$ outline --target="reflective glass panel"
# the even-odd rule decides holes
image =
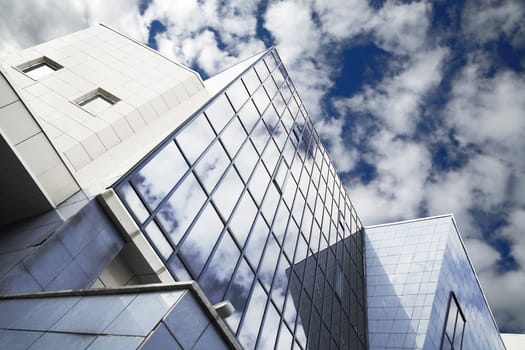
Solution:
[[[157,248],[164,259],[168,259],[170,255],[174,252],[172,247],[164,235],[160,230],[157,224],[152,220],[145,229],[148,236],[152,241],[154,246]]]
[[[120,188],[120,194],[140,223],[144,222],[149,216],[149,213],[133,188],[128,184],[126,184]]]
[[[242,79],[250,94],[253,94],[260,84],[260,82],[253,68],[247,71],[242,77]]]
[[[251,100],[249,100],[238,113],[239,117],[247,132],[250,132],[258,120],[259,118],[259,114]]]
[[[192,120],[176,137],[176,139],[188,160],[193,163],[197,158],[214,139],[215,135],[211,127],[207,121],[204,115],[201,114]]]
[[[257,212],[257,208],[251,197],[248,192],[245,192],[239,202],[239,205],[236,211],[236,215],[233,216],[230,222],[229,226],[232,230],[233,234],[240,246],[244,245],[246,238],[253,223]]]
[[[195,168],[195,172],[209,194],[217,183],[222,174],[224,173],[230,161],[222,146],[219,142],[215,142],[211,147],[199,161]]]
[[[242,105],[248,100],[249,96],[241,80],[236,80],[228,89],[226,93],[236,111],[239,111]]]
[[[223,144],[230,157],[233,158],[241,146],[246,137],[245,131],[237,118],[234,118],[230,124],[227,127],[220,137]]]
[[[207,205],[196,223],[188,234],[186,239],[182,244],[180,248],[180,253],[192,272],[193,276],[197,276],[199,275],[215,244],[219,235],[222,231],[223,225],[217,214],[211,205]]]
[[[210,262],[199,281],[199,283],[212,303],[216,303],[222,301],[227,285],[231,278],[238,260],[240,252],[229,235],[230,234],[225,234],[221,240]]]
[[[133,181],[137,189],[144,199],[152,209],[155,209],[160,202],[180,179],[188,169],[187,164],[174,142],[170,142],[157,154],[134,176]]]
[[[222,129],[231,118],[234,113],[232,107],[224,94],[221,94],[213,101],[211,105],[206,108],[205,113],[213,127],[217,133]]]
[[[195,217],[206,199],[206,195],[192,173],[186,178],[161,209],[156,217],[158,222],[176,245],[189,225]]]
[[[239,172],[241,176],[245,183],[247,183],[250,175],[254,169],[256,163],[258,159],[258,155],[253,146],[250,142],[246,142],[241,149],[234,162],[236,168]]]

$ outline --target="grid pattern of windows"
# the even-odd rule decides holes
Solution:
[[[192,117],[114,186],[116,191],[175,278],[181,280],[196,279],[213,303],[229,299],[237,311],[226,321],[245,348],[307,348],[313,334],[322,334],[333,349],[346,348],[350,340],[344,330],[353,328],[359,336],[355,338],[356,348],[366,348],[363,284],[363,259],[361,230],[362,225],[295,89],[275,50],[271,50]],[[344,303],[358,303],[359,298],[362,307],[340,312]],[[306,283],[323,280],[321,289],[306,288]],[[341,328],[333,329],[332,323],[340,321]],[[310,277],[311,269],[316,277]]]

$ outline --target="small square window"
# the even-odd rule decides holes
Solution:
[[[37,80],[53,72],[63,68],[61,65],[50,59],[44,56],[34,60],[27,62],[16,67],[16,68],[35,80]]]
[[[108,92],[100,88],[99,88],[81,97],[74,101],[77,104],[92,114],[95,115],[107,109],[120,100],[120,99]]]

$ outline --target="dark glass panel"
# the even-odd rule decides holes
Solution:
[[[201,307],[190,292],[186,292],[179,303],[174,307],[172,312],[165,318],[164,322],[170,331],[181,345],[185,349],[190,349],[201,335],[209,323],[209,318],[203,312]],[[184,323],[180,321],[184,319]]]
[[[172,349],[175,350],[181,349],[181,348],[169,331],[163,322],[160,322],[157,328],[145,342],[141,349],[144,350]]]

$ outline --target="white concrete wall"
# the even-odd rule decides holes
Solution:
[[[40,192],[55,206],[59,204],[80,189],[73,178],[39,125],[5,77],[0,74],[0,133],[10,145],[11,150],[2,150],[3,154],[12,152],[21,162],[30,176],[35,181],[35,185],[27,184],[19,184],[22,190]],[[32,203],[20,203],[21,208],[30,207]],[[18,179],[12,179],[11,187],[15,183]],[[3,169],[6,173],[14,169]],[[10,198],[11,204],[16,205]],[[16,173],[11,175],[16,178]],[[27,188],[30,186],[39,188]]]
[[[156,52],[106,27],[99,25],[22,51],[2,59],[2,63],[7,66],[10,79],[21,88],[23,100],[28,104],[36,119],[82,187],[93,196],[120,176],[133,164],[206,101],[209,96],[198,74],[187,68],[169,60]],[[74,103],[76,99],[100,87],[121,100],[96,116]],[[35,81],[15,67],[24,63],[45,56],[65,67]],[[103,180],[100,175],[108,175]]]

